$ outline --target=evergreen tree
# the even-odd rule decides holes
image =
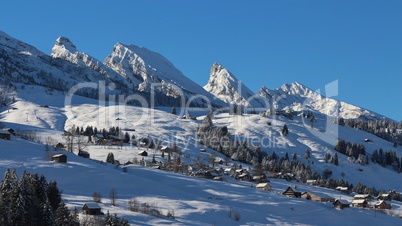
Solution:
[[[305,156],[304,158],[306,159],[310,159],[310,153],[309,149],[306,149]]]
[[[171,113],[172,114],[176,115],[177,113],[176,112],[176,108],[173,104],[172,108]]]
[[[282,135],[287,136],[289,132],[288,127],[285,123],[282,129]]]
[[[339,164],[338,160],[338,156],[336,152],[334,155],[334,165],[338,166]]]
[[[62,200],[61,199],[61,193],[57,186],[57,182],[55,181],[50,181],[48,186],[47,195],[49,202],[50,205],[52,209],[52,211],[56,211],[60,204]]]
[[[115,163],[114,154],[111,152],[109,152],[107,156],[106,161],[108,163],[114,164]]]
[[[57,226],[69,226],[70,224],[70,214],[68,209],[64,203],[62,201],[56,211],[55,224]]]

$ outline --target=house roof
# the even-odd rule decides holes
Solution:
[[[338,202],[342,204],[351,204],[346,200],[340,199],[336,199],[334,203]]]
[[[98,203],[92,202],[87,202],[89,203],[84,203],[84,206],[85,204],[88,208],[93,209],[101,209],[101,208]]]
[[[293,189],[290,185],[285,191],[285,192],[289,190],[292,190],[294,192],[301,192],[299,191],[295,188],[293,186]]]
[[[57,157],[66,156],[65,154],[56,154],[58,155],[53,155],[53,157]]]
[[[357,199],[359,200],[354,200],[353,199],[352,204],[362,204],[366,202],[367,201],[363,199]]]
[[[9,135],[11,134],[6,130],[1,129],[0,132],[0,134],[4,134]]]
[[[339,186],[335,188],[337,190],[344,191],[348,190],[348,187],[345,187]]]
[[[321,198],[334,198],[326,194],[317,192],[304,192],[303,195],[305,194],[309,194],[317,196]]]
[[[383,203],[387,205],[389,204],[387,203],[383,200],[380,200],[375,203],[376,207],[378,205],[384,204]]]
[[[256,188],[263,188],[267,186],[271,186],[267,183],[260,183],[256,185]]]
[[[355,198],[364,198],[362,199],[370,197],[370,194],[358,194],[353,197]]]

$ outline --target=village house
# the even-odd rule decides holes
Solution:
[[[109,135],[108,137],[109,141],[110,139],[111,145],[119,145],[123,144],[123,141],[124,139],[118,136],[114,135]]]
[[[194,177],[205,178],[209,179],[213,179],[215,177],[208,171],[200,171],[202,170],[198,171],[194,172],[194,171],[190,173],[190,176]]]
[[[52,161],[60,163],[67,163],[67,156],[64,154],[56,154],[58,155],[53,155],[51,159]]]
[[[0,139],[11,140],[11,136],[10,132],[9,132],[6,130],[1,129],[0,132]]]
[[[254,175],[252,179],[252,181],[259,183],[262,183],[269,182],[269,181],[266,177],[265,175]]]
[[[82,210],[83,214],[90,215],[100,215],[102,214],[101,209],[101,208],[98,203],[92,202],[88,202],[90,203],[86,203],[82,206]]]
[[[306,183],[308,185],[313,186],[317,184],[317,180],[307,180]]]
[[[256,185],[256,188],[260,190],[271,191],[272,189],[271,185],[268,183],[260,183]]]
[[[378,202],[380,200],[384,200],[391,201],[391,195],[389,194],[382,194],[377,197]]]
[[[364,200],[368,202],[372,200],[372,198],[370,194],[358,194],[354,196],[354,200]]]
[[[61,150],[59,149],[64,149],[65,147],[65,145],[60,142],[56,144],[55,148]]]
[[[339,186],[334,189],[343,193],[349,193],[349,188],[347,188],[349,187]]]
[[[311,200],[321,202],[334,202],[335,200],[335,198],[333,198],[325,194],[322,194],[314,192],[315,193],[309,192],[304,192],[301,196],[301,198],[308,199],[306,200]]]
[[[301,196],[301,192],[300,192],[295,188],[293,188],[289,186],[282,194],[283,195],[287,197],[294,198],[300,198]]]
[[[80,150],[79,149],[78,156],[85,158],[90,158],[90,154],[86,151]]]
[[[350,205],[350,203],[345,200],[337,199],[336,198],[335,202],[333,202],[334,207],[337,209],[341,209],[348,208]]]
[[[148,156],[148,154],[144,149],[142,152],[141,150],[138,154],[138,155],[143,156]]]
[[[352,201],[351,205],[354,207],[363,208],[367,208],[368,206],[368,202],[364,199],[356,199]]]
[[[379,200],[381,201],[377,201],[374,207],[376,208],[374,209],[390,209],[392,208],[391,204],[386,203],[384,200]]]
[[[3,130],[8,131],[11,135],[15,136],[15,132],[14,129],[10,128],[3,128]]]

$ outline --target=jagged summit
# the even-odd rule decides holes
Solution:
[[[319,92],[313,90],[302,84],[297,82],[294,82],[290,84],[285,84],[276,89],[270,89],[264,86],[259,90],[258,95],[270,103],[271,109],[282,110],[288,109],[296,112],[306,110],[316,111],[326,115],[334,117],[351,118],[380,119],[385,118],[382,115],[372,112],[360,107],[326,97]]]
[[[258,107],[262,107],[263,105],[259,100],[254,97],[258,97],[229,71],[225,67],[218,63],[214,63],[211,68],[210,73],[210,78],[208,82],[204,87],[205,90],[211,93],[220,99],[227,103],[247,106]]]
[[[72,52],[73,53],[77,51],[76,46],[66,37],[61,37],[63,36],[59,37],[56,41],[55,46],[52,48],[55,48],[57,46],[63,47],[64,48],[70,52]]]
[[[201,95],[207,97],[216,106],[222,106],[225,104],[219,100],[214,100],[213,95],[205,91],[203,88],[187,77],[168,60],[163,56],[146,48],[137,46],[132,44],[126,44],[118,43],[114,45],[113,51],[104,61],[104,65],[112,69],[116,72],[130,80],[135,80],[139,81],[138,88],[141,91],[150,91],[153,83],[153,89],[158,90],[169,96],[178,98],[183,95],[187,99],[194,97],[196,95]],[[205,100],[197,97],[192,103],[203,105]]]

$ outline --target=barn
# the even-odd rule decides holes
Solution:
[[[51,159],[53,161],[61,163],[67,163],[67,156],[64,154],[56,154],[58,155],[53,155]]]

